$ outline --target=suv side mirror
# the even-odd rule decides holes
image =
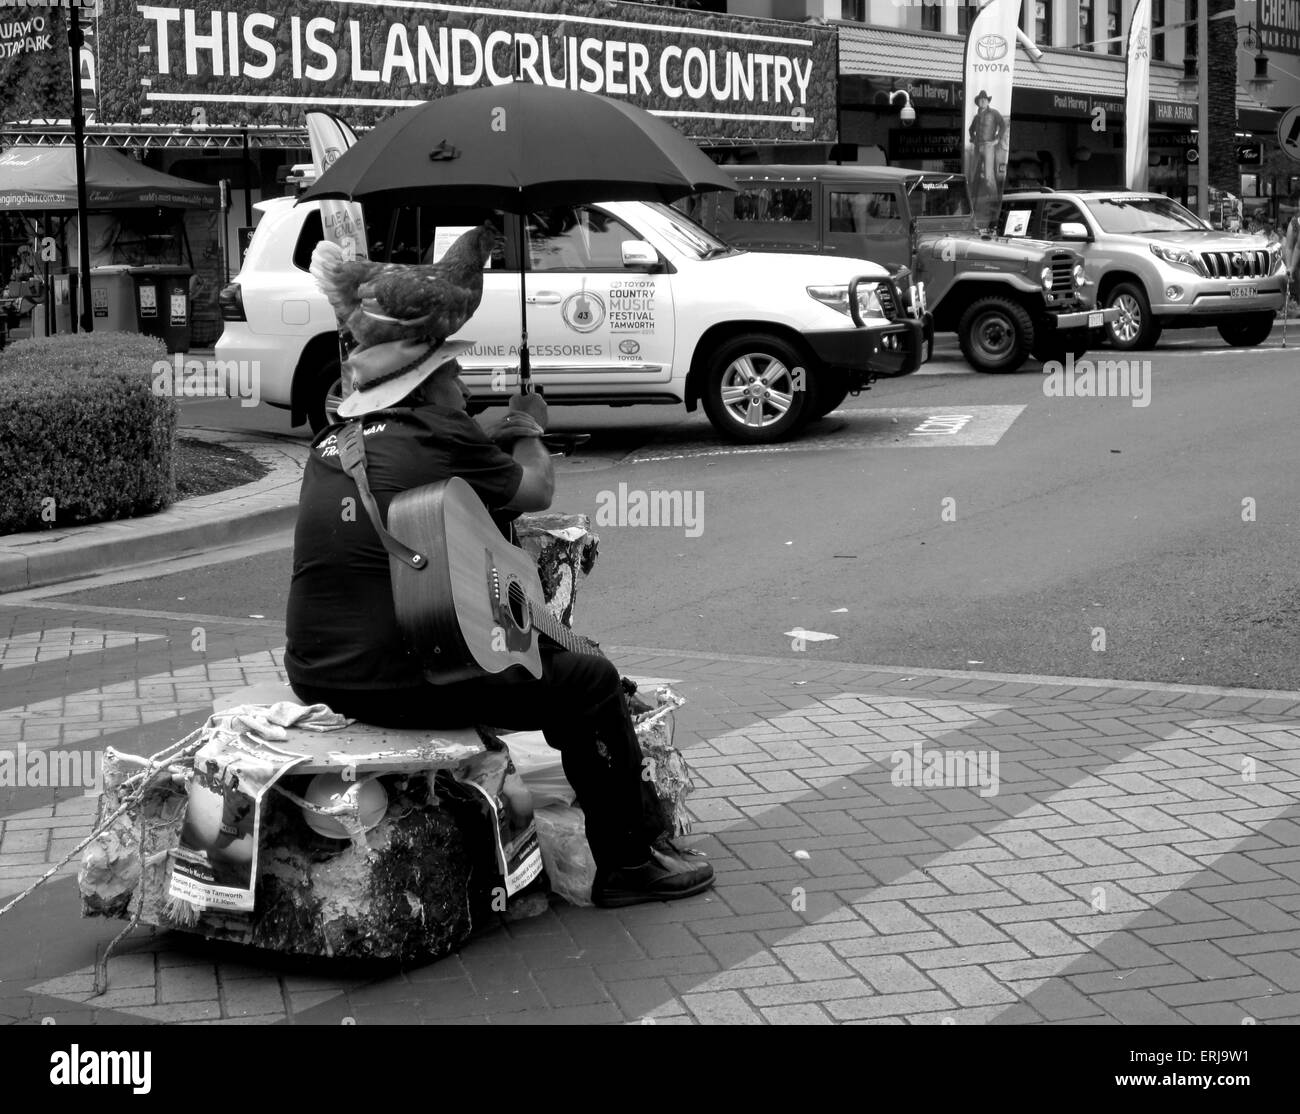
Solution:
[[[1059,236],[1060,240],[1079,240],[1086,241],[1090,238],[1086,225],[1080,222],[1063,222],[1060,226]]]
[[[651,244],[643,240],[628,240],[621,243],[621,257],[622,265],[626,267],[657,266],[659,262],[659,257],[657,252]]]

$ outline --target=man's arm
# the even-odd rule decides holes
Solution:
[[[506,417],[494,427],[490,435],[500,444],[511,444],[510,452],[523,471],[520,484],[513,498],[502,510],[507,515],[548,509],[554,496],[554,471],[552,458],[539,437],[548,422],[548,410],[542,396],[534,394],[512,396]]]
[[[550,507],[554,494],[554,470],[552,458],[540,438],[528,437],[516,440],[512,452],[513,458],[524,471],[518,488],[512,500],[502,509],[505,514],[512,515],[524,512],[545,510]]]

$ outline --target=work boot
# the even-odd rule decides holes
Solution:
[[[698,865],[697,859],[707,857],[704,852],[692,848],[679,846],[672,837],[665,832],[656,838],[651,845],[652,850],[670,858],[674,858],[683,862],[689,867]]]
[[[714,880],[714,869],[707,863],[692,865],[676,857],[650,848],[650,858],[641,864],[607,871],[597,870],[592,889],[592,902],[599,907],[621,907],[645,902],[673,900],[698,894],[711,887]]]

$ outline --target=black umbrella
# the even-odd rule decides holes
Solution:
[[[735,183],[689,141],[663,121],[625,102],[593,94],[517,81],[511,84],[484,87],[435,99],[396,114],[366,134],[301,195],[300,201],[340,198],[402,204],[436,204],[500,209],[517,215],[521,250],[521,389],[528,391],[530,374],[524,273],[528,265],[524,215],[540,209],[599,201],[636,200],[670,202],[697,191],[737,189]]]

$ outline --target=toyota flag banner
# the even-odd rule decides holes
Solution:
[[[365,260],[369,256],[362,210],[359,203],[340,200],[325,200],[320,202],[324,237],[342,248],[345,259]],[[323,111],[310,111],[305,114],[314,168],[317,179],[346,151],[356,142],[356,134],[346,123],[334,114]]]
[[[1022,0],[989,0],[972,21],[966,46],[964,68],[965,131],[966,139],[964,166],[974,213],[979,224],[985,226],[997,219],[1008,161],[1013,73]]]
[[[1127,52],[1125,120],[1125,185],[1128,190],[1146,190],[1148,175],[1148,135],[1151,10],[1150,0],[1136,0],[1127,41]]]

